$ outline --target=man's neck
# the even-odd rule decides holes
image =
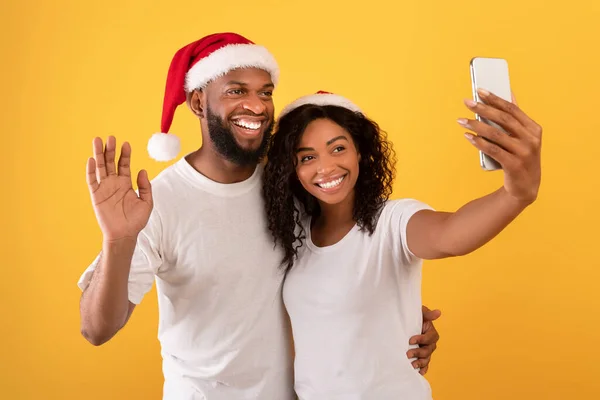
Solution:
[[[191,166],[197,171],[211,180],[219,183],[228,184],[236,183],[244,181],[251,177],[258,165],[251,165],[241,166],[233,163],[225,159],[213,149],[203,145],[201,148],[187,156],[186,159]]]

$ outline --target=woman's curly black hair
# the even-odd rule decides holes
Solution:
[[[276,245],[282,246],[284,255],[281,265],[287,272],[291,268],[305,237],[300,221],[304,212],[312,216],[319,216],[320,208],[317,200],[303,188],[296,175],[296,149],[305,130],[312,121],[319,119],[329,119],[349,132],[361,157],[359,163],[359,174],[355,187],[354,219],[360,228],[372,234],[375,228],[379,211],[391,194],[394,176],[395,156],[391,143],[387,141],[385,132],[381,131],[378,125],[361,113],[341,107],[328,105],[322,106],[309,104],[296,108],[279,119],[275,133],[271,139],[263,178],[264,182],[263,189],[268,225]],[[299,210],[294,199],[298,200],[304,211]]]

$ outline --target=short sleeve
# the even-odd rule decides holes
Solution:
[[[407,228],[409,220],[418,212],[424,210],[433,210],[433,208],[427,204],[417,200],[412,199],[390,200],[381,216],[385,219],[387,240],[392,250],[395,259],[401,264],[407,266],[412,264],[419,260],[409,248],[407,238]]]
[[[137,305],[141,302],[145,294],[150,291],[155,280],[155,276],[162,264],[161,252],[160,250],[161,226],[157,212],[153,210],[148,223],[144,229],[139,234],[132,260],[128,282],[128,297],[131,302]],[[94,271],[97,267],[101,257],[101,251],[78,279],[78,286],[82,291],[87,288],[91,280]]]

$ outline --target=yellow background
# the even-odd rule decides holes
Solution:
[[[498,56],[509,60],[512,83],[520,106],[544,127],[543,180],[539,200],[491,244],[464,258],[426,263],[424,277],[424,304],[444,311],[437,325],[442,337],[427,375],[436,399],[600,399],[598,332],[600,262],[597,256],[600,195],[598,184],[600,61],[599,3],[572,1],[555,7],[542,0],[468,1],[227,1],[3,1],[0,11],[1,75],[2,251],[1,258],[1,398],[12,399],[160,399],[162,384],[159,347],[156,337],[157,307],[154,289],[137,309],[125,330],[99,349],[88,344],[79,334],[77,279],[99,249],[101,238],[89,200],[83,172],[93,137],[112,134],[133,144],[134,169],[147,168],[152,178],[166,165],[149,160],[145,148],[149,135],[158,130],[166,73],[171,57],[178,48],[210,32],[234,30],[268,47],[279,60],[283,75],[275,97],[278,109],[297,96],[322,89],[343,94],[357,102],[390,134],[400,158],[394,196],[416,197],[440,209],[451,210],[502,185],[502,174],[480,171],[476,151],[467,143],[454,119],[469,115],[461,100],[471,95],[468,63],[472,56]],[[200,146],[198,122],[182,106],[171,130],[181,137],[184,152]]]

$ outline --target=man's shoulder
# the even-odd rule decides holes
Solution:
[[[151,179],[152,185],[160,185],[170,181],[178,178],[179,174],[176,172],[179,167],[180,162],[181,164],[181,159],[159,171],[154,178]]]
[[[180,169],[179,160],[160,171],[151,181],[151,188],[155,207],[161,208],[161,205],[168,204],[172,204],[180,199],[185,198],[185,194],[191,190],[193,190],[193,186],[187,183],[185,178]]]
[[[179,193],[186,188],[191,188],[191,185],[187,184],[185,173],[182,163],[186,162],[183,158],[161,170],[151,181],[153,195],[170,195],[174,193]]]

